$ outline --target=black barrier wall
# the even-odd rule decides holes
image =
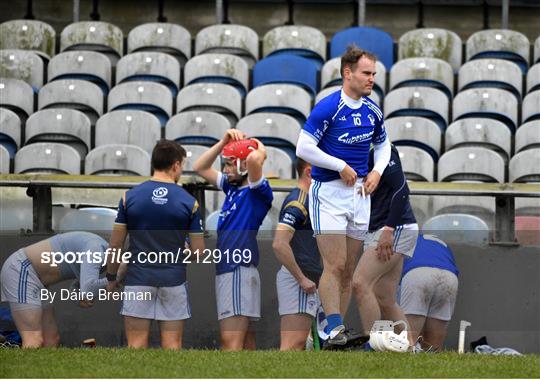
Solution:
[[[450,324],[445,349],[457,349],[459,323],[461,319],[473,323],[467,330],[466,349],[472,340],[485,336],[492,347],[510,347],[524,353],[540,353],[540,247],[499,246],[495,245],[478,247],[450,244],[461,272],[457,302],[453,319]],[[96,302],[93,308],[81,309],[75,301],[55,301],[54,306],[63,346],[78,347],[85,338],[95,338],[100,346],[125,346],[122,318],[119,314],[121,301]],[[189,264],[188,269],[188,287],[192,316],[184,326],[184,348],[219,348],[219,332],[216,311],[214,276],[214,264]],[[256,325],[258,349],[274,349],[279,347],[279,322],[275,278],[279,266],[271,247],[271,239],[267,237],[259,241],[261,256],[259,268],[262,287],[262,318]],[[0,261],[1,265],[8,256],[19,248],[47,237],[42,235],[2,235]],[[348,326],[359,329],[361,323],[353,300],[346,319]],[[51,291],[69,287],[68,281],[51,287]],[[153,345],[158,345],[159,336],[156,330],[152,337]],[[215,247],[215,240],[208,239],[207,248]]]

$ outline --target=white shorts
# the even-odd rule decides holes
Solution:
[[[314,317],[316,316],[318,307],[320,303],[318,295],[316,292],[312,294],[308,294],[302,289],[297,281],[291,273],[283,266],[278,272],[276,277],[276,281],[279,309],[280,316],[292,314],[308,314]]]
[[[414,252],[419,231],[418,225],[415,223],[411,224],[407,224],[396,226],[393,235],[394,241],[393,252],[399,253],[412,258]],[[366,244],[367,247],[376,247],[382,232],[382,228],[372,233],[368,233]]]
[[[354,186],[348,187],[341,179],[332,181],[323,182],[312,180],[309,193],[309,204],[312,227],[315,234],[342,234],[358,240],[365,240],[369,224],[370,214],[370,196],[363,197],[357,192],[363,184],[363,180],[359,178]]]
[[[456,275],[449,271],[437,268],[425,267],[419,267],[410,271],[403,277],[401,285],[400,306],[405,314],[413,314],[446,321],[450,321],[453,312],[457,296],[458,284],[458,279]]]
[[[191,313],[187,291],[187,283],[181,285],[169,287],[138,286],[125,286],[123,291],[127,294],[132,293],[149,295],[148,299],[144,300],[132,300],[124,299],[120,314],[133,317],[162,321],[167,321],[184,320],[191,317]]]
[[[46,288],[41,282],[36,271],[31,264],[23,249],[20,249],[9,256],[2,267],[0,275],[1,291],[1,300],[5,302],[9,302],[11,307],[16,309],[33,308],[40,308],[50,303],[41,300],[41,290]]]
[[[261,296],[260,279],[258,269],[253,265],[248,267],[242,266],[238,266],[234,271],[221,274],[216,276],[216,292],[218,321],[229,317],[238,316],[245,316],[250,318],[250,320],[259,320],[261,312]]]

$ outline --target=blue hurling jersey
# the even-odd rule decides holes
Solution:
[[[259,182],[241,187],[234,186],[229,183],[226,176],[220,173],[216,183],[222,189],[226,196],[219,216],[217,228],[218,237],[217,242],[217,247],[221,254],[221,258],[216,267],[216,275],[234,271],[239,265],[246,266],[252,265],[257,266],[259,261],[259,251],[256,238],[258,230],[271,206],[273,199],[273,194],[268,180],[263,177]],[[235,257],[239,257],[232,253],[236,252],[242,255],[245,249],[250,251],[250,259],[241,258],[240,262],[235,262]]]
[[[413,256],[411,258],[406,257],[403,264],[402,277],[406,275],[410,271],[416,268],[423,267],[428,267],[437,268],[449,271],[453,273],[457,276],[459,275],[459,271],[455,262],[455,259],[451,250],[446,243],[434,235],[423,234],[419,234]]]
[[[347,97],[342,90],[338,90],[320,101],[313,109],[303,129],[318,142],[318,147],[324,152],[332,156],[343,160],[354,169],[359,177],[365,177],[368,173],[368,158],[371,143],[376,144],[383,143],[386,139],[386,134],[382,111],[370,98],[364,97],[357,101]],[[318,181],[325,182],[340,179],[339,172],[312,166],[312,177]]]

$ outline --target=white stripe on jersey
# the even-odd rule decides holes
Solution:
[[[340,111],[345,105],[345,102],[341,100],[340,103],[336,112],[332,117],[332,120],[333,122]]]
[[[382,120],[382,112],[379,107],[368,101],[364,101],[364,99],[362,99],[363,103],[365,104],[378,116],[379,120]]]

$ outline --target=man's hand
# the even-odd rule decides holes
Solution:
[[[111,292],[117,289],[118,287],[118,281],[109,281],[106,286],[106,288],[107,292]]]
[[[239,130],[235,129],[228,129],[225,133],[223,138],[222,140],[225,145],[232,141],[236,141],[241,140],[246,138],[246,137],[245,133]]]
[[[390,260],[393,253],[393,233],[394,229],[390,227],[385,226],[381,232],[376,250],[377,255],[380,260],[384,262]]]
[[[381,176],[377,171],[373,170],[366,176],[363,186],[367,194],[371,194],[372,193],[376,190],[380,180]]]
[[[314,293],[316,290],[316,284],[312,281],[306,277],[304,277],[299,283],[300,287],[307,293],[310,294]]]
[[[348,165],[346,165],[343,170],[339,173],[341,178],[346,185],[349,186],[353,186],[356,182],[357,177],[357,173]]]
[[[255,138],[249,138],[252,140],[256,142],[258,146],[256,151],[260,153],[264,160],[267,158],[266,149],[265,145],[259,140]],[[250,155],[252,153],[251,151]]]

